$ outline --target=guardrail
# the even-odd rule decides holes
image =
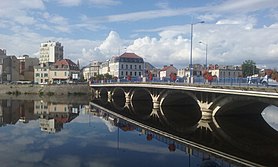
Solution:
[[[189,84],[187,81],[182,78],[180,78],[174,81],[172,81],[169,79],[160,80],[156,79],[152,80],[147,80],[143,81],[142,79],[133,79],[129,80],[125,79],[120,79],[114,80],[116,79],[106,80],[100,80],[91,82],[91,84],[110,83],[152,83],[171,84],[179,84],[196,85],[206,85],[225,86],[234,86],[253,87],[265,87],[265,86],[261,84],[259,79],[256,79],[250,80],[247,78],[219,78],[215,79],[211,82],[209,82],[202,77],[194,77],[193,83],[191,83]]]

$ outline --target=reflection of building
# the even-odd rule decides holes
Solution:
[[[1,100],[0,103],[0,126],[2,126],[8,124],[14,124],[20,121],[24,123],[28,123],[30,121],[28,120],[32,120],[36,119],[36,118],[33,113],[33,101],[29,101],[11,100]]]
[[[41,101],[35,101],[34,104],[34,113],[40,115],[40,119],[39,119],[41,130],[47,132],[52,133],[59,132],[63,128],[63,124],[71,121],[78,116],[79,112],[79,108],[80,107],[67,104],[59,104],[49,103]]]

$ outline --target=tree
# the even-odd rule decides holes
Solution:
[[[252,60],[245,60],[242,65],[242,69],[243,77],[251,76],[252,75],[258,72],[258,69],[256,67],[256,63]]]

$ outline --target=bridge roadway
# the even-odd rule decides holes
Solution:
[[[258,105],[264,107],[271,105],[278,106],[278,93],[274,92],[262,91],[267,89],[267,88],[255,90],[246,90],[247,88],[243,87],[239,87],[236,89],[231,89],[219,87],[204,87],[198,86],[178,85],[170,84],[164,85],[160,84],[138,83],[111,83],[109,84],[91,84],[92,92],[96,97],[103,96],[107,96],[108,100],[110,100],[118,96],[122,96],[125,97],[126,104],[131,103],[136,100],[151,100],[153,104],[153,114],[158,115],[155,109],[159,109],[163,106],[184,105],[182,104],[192,105],[196,105],[202,112],[203,116],[207,115],[216,116],[214,115],[239,114],[261,114],[262,110],[244,111],[244,113],[230,113],[231,109],[234,109],[240,107],[246,107],[250,105]]]

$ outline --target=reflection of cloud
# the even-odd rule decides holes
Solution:
[[[65,155],[63,156],[62,156],[56,159],[54,159],[48,160],[50,159],[45,160],[45,163],[50,166],[59,166],[74,167],[81,166],[80,158],[75,156]]]
[[[271,127],[277,131],[278,131],[278,107],[272,106],[270,106],[266,108],[262,113],[262,115],[265,120]]]

